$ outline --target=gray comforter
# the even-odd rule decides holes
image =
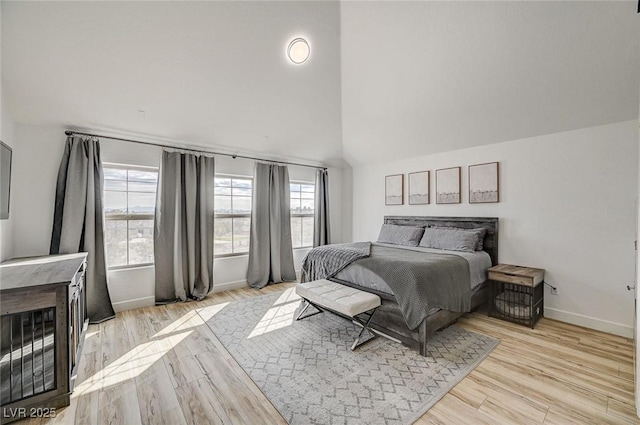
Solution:
[[[301,270],[301,282],[305,282],[330,278],[334,276],[343,269],[356,260],[370,256],[371,242],[357,242],[359,243],[336,244],[320,246],[311,250],[304,258]]]
[[[469,265],[466,259],[457,255],[405,250],[375,245],[370,249],[370,255],[350,261],[370,270],[385,281],[392,291],[400,307],[409,329],[416,329],[426,317],[431,308],[437,308],[465,313],[471,309],[471,291]],[[339,247],[325,252],[320,256],[313,254],[316,248],[310,252],[303,263],[303,276],[305,268],[320,270],[324,268],[323,262],[334,263],[341,262],[325,258],[333,256],[330,252],[342,251]],[[323,278],[333,277],[338,271]],[[341,270],[347,265],[341,265]]]

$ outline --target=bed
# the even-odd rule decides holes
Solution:
[[[449,325],[462,315],[484,303],[487,297],[486,269],[498,263],[498,218],[442,217],[399,216],[386,216],[383,223],[388,225],[429,228],[486,229],[482,242],[482,250],[471,253],[434,250],[429,248],[397,246],[384,243],[371,243],[369,255],[354,261],[327,279],[378,295],[383,300],[372,321],[372,327],[402,342],[425,356],[427,351],[427,339],[430,334]],[[411,288],[436,277],[417,274],[413,270],[403,271],[402,267],[412,268],[410,261],[423,262],[458,261],[468,265],[468,276],[459,277],[445,268],[439,274],[437,279],[452,279],[440,291],[448,291],[454,294],[433,294],[433,299],[441,296],[452,297],[448,305],[456,305],[450,310],[426,303],[430,308],[420,305],[411,311],[407,311],[407,304],[418,296],[411,292]],[[385,275],[385,270],[393,267],[398,269],[395,273],[404,278],[395,280],[413,280],[413,283],[393,283],[393,290],[387,283],[392,283],[391,279],[380,279],[378,275]],[[387,261],[381,268],[372,272],[369,268],[380,259]],[[420,290],[427,291],[422,286]]]

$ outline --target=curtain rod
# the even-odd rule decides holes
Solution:
[[[76,135],[81,135],[93,137],[102,138],[121,141],[140,144],[160,147],[181,150],[199,153],[207,153],[217,155],[228,156],[234,159],[238,158],[261,161],[279,164],[283,164],[327,170],[327,167],[321,166],[316,166],[291,162],[271,160],[248,156],[233,154],[222,153],[200,149],[185,148],[176,146],[130,139],[94,134],[70,130],[66,130],[65,133],[67,136]]]

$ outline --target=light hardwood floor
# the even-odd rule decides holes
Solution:
[[[18,424],[107,424],[111,425],[162,424],[286,424],[284,420],[224,348],[203,322],[225,303],[282,290],[294,284],[278,284],[261,290],[243,289],[214,294],[204,301],[145,308],[119,313],[115,319],[89,328],[80,364],[76,387],[69,408],[59,409],[56,419],[29,419]],[[459,320],[458,325],[470,330],[500,338],[501,342],[491,355],[421,418],[415,424],[619,424],[640,423],[635,414],[633,375],[633,341],[543,318],[533,330],[488,317],[482,313],[471,313]]]

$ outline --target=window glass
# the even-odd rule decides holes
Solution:
[[[251,214],[252,198],[243,196],[241,197],[233,197],[233,213]]]
[[[230,196],[231,194],[231,187],[220,187],[216,186],[214,189],[214,194],[217,195],[223,195]]]
[[[155,201],[156,196],[155,192],[153,193],[141,192],[132,192],[127,192],[128,200],[128,212],[131,214],[154,214],[155,208]]]
[[[214,209],[215,213],[227,214],[231,213],[231,196],[214,196]]]
[[[314,212],[314,199],[312,198],[310,199],[302,199],[301,202],[301,212],[304,214],[313,214]]]
[[[126,180],[109,180],[105,179],[104,184],[104,190],[107,191],[126,191],[127,189],[127,184]]]
[[[302,217],[302,246],[307,247],[312,246],[313,244],[314,220],[314,216],[310,217]]]
[[[128,220],[128,227],[129,264],[137,264],[154,263],[153,231],[153,220]]]
[[[156,169],[150,169],[132,166],[110,166],[106,165],[103,170],[104,174],[104,199],[106,260],[109,267],[154,263],[153,245],[153,229],[158,173]]]
[[[292,244],[294,248],[312,247],[313,243],[313,235],[315,199],[315,184],[291,182],[290,185],[290,197]]]
[[[128,181],[128,190],[136,192],[144,192],[153,193],[155,198],[157,186],[157,182],[146,182],[132,181]]]
[[[246,253],[249,249],[249,245],[252,199],[252,179],[244,177],[216,176],[214,187],[215,194],[214,203],[214,252],[215,256]]]
[[[107,266],[118,266],[127,265],[127,220],[106,220],[105,225],[105,243]]]
[[[104,168],[103,173],[105,181],[114,179],[117,180],[122,180],[126,181],[127,179],[127,170],[125,169],[113,168]]]
[[[233,252],[248,252],[249,248],[250,226],[250,217],[243,217],[239,218],[233,218]]]
[[[214,251],[215,255],[225,254],[229,254],[233,253],[233,218],[214,218]]]
[[[127,211],[127,192],[121,192],[109,191],[105,190],[104,197],[104,206],[103,206],[105,214],[107,215],[115,213],[120,214],[125,214]]]
[[[295,248],[303,246],[302,243],[302,217],[292,216],[291,219],[291,224],[292,246]]]

